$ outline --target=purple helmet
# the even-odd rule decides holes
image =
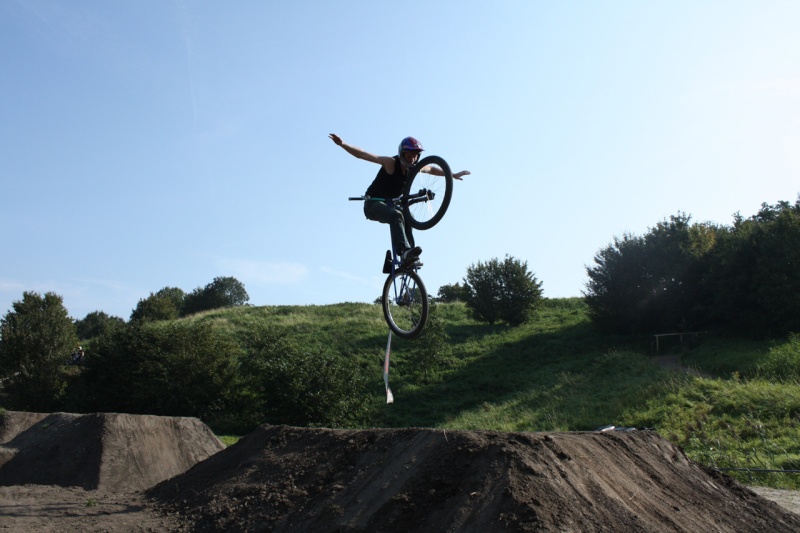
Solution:
[[[403,151],[411,151],[420,152],[424,150],[420,142],[416,139],[412,137],[405,137],[401,142],[398,149],[398,155],[402,155]]]
[[[398,154],[400,158],[401,165],[408,166],[408,164],[403,157],[403,152],[410,151],[418,153],[424,151],[422,144],[418,140],[413,137],[405,137],[400,143],[398,150]]]

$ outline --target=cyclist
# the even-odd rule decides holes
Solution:
[[[332,133],[328,136],[336,144],[355,157],[381,165],[381,168],[365,194],[371,198],[365,201],[364,210],[366,218],[390,225],[391,240],[395,251],[401,258],[402,263],[410,263],[416,261],[422,251],[420,247],[415,246],[411,225],[406,225],[401,209],[385,202],[381,199],[396,198],[402,194],[410,167],[418,161],[423,148],[420,142],[412,137],[406,137],[400,143],[397,156],[377,156],[344,142],[338,135]],[[443,175],[442,170],[435,166],[429,165],[419,171],[435,175]],[[453,178],[461,180],[462,176],[471,174],[467,169],[453,174]]]

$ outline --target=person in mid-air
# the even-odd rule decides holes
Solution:
[[[399,197],[403,192],[409,170],[418,160],[423,149],[421,143],[413,137],[406,137],[400,143],[397,156],[377,156],[344,142],[338,135],[331,133],[329,136],[333,142],[355,157],[381,165],[381,168],[366,192],[367,199],[364,204],[364,214],[369,219],[390,225],[391,240],[396,254],[400,256],[403,263],[414,262],[422,252],[421,247],[415,246],[411,226],[405,224],[402,210],[382,200]],[[419,171],[435,175],[443,175],[442,170],[435,166],[429,165]],[[463,175],[470,175],[469,171],[464,170],[453,174],[453,178],[461,180]]]

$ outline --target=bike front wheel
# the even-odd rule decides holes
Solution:
[[[420,335],[425,325],[429,311],[429,306],[427,290],[418,274],[412,270],[396,270],[387,277],[383,290],[381,301],[386,321],[392,331],[401,338],[408,339],[414,339]]]
[[[441,220],[448,208],[451,200],[453,189],[453,177],[450,167],[444,159],[438,156],[432,155],[421,159],[411,170],[406,183],[404,196],[414,195],[424,191],[426,194],[424,199],[415,198],[403,204],[403,210],[406,221],[416,230],[428,230]],[[437,166],[441,169],[444,175],[440,176],[419,171],[429,165]]]

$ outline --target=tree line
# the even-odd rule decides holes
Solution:
[[[737,213],[731,226],[691,222],[691,216],[681,212],[662,221],[641,236],[625,234],[597,253],[593,265],[587,267],[588,281],[584,294],[593,322],[606,331],[625,333],[659,333],[722,329],[762,336],[781,336],[800,331],[800,196],[794,204],[785,201],[772,205],[764,203],[756,214],[746,219]]]
[[[281,333],[266,326],[256,327],[239,336],[202,321],[175,319],[197,311],[244,305],[248,299],[244,286],[234,278],[218,278],[204,288],[187,295],[168,287],[140,301],[128,322],[101,312],[90,313],[85,319],[76,321],[69,317],[61,296],[51,292],[41,295],[28,291],[0,321],[0,406],[31,412],[112,412],[198,417],[222,431],[244,432],[263,422],[309,425],[317,424],[340,425],[360,414],[366,397],[361,392],[367,382],[353,360],[322,351],[308,352]],[[89,341],[89,349],[80,367],[67,367],[69,355],[79,343]]]

